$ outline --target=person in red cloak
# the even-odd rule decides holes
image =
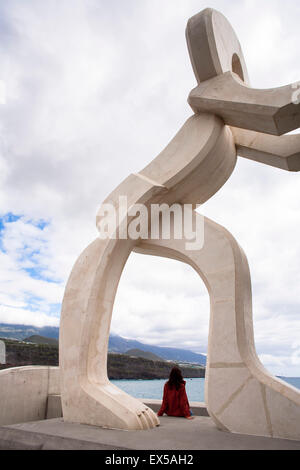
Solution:
[[[157,414],[162,417],[165,412],[169,416],[184,417],[188,419],[193,419],[191,412],[189,403],[185,388],[186,383],[183,379],[181,371],[178,367],[173,367],[170,373],[169,380],[165,383],[164,388],[163,399],[161,407]]]

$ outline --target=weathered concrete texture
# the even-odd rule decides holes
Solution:
[[[111,450],[115,449],[148,450],[265,450],[300,450],[300,442],[279,439],[275,439],[253,436],[249,436],[219,431],[210,418],[202,417],[195,417],[192,421],[183,418],[161,417],[161,424],[158,428],[141,431],[127,431],[102,429],[97,427],[72,423],[67,423],[60,419],[49,420],[8,426],[0,428],[0,449],[33,449],[42,450],[68,449],[81,450],[90,449]]]
[[[31,366],[24,366],[26,367],[11,368],[0,371],[0,425],[17,423],[45,419],[47,412],[47,399],[49,394],[55,394],[60,393],[59,367]]]

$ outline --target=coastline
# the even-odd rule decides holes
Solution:
[[[176,365],[180,367],[185,378],[201,378],[205,377],[205,367],[198,365],[191,364],[191,365],[160,360],[161,361],[132,356],[125,354],[121,354],[109,352],[107,359],[107,369],[109,379],[116,380],[144,380],[167,379],[169,375],[171,368]],[[3,338],[0,338],[6,344],[6,364],[0,364],[0,370],[15,367],[31,365],[59,366],[59,352],[58,345],[38,344]]]

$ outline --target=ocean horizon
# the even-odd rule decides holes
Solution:
[[[123,379],[118,380],[111,380],[111,382],[127,393],[137,398],[144,399],[162,399],[164,385],[167,379],[155,379],[145,380],[141,379],[137,380]],[[204,402],[204,396],[205,378],[186,378],[186,389],[189,401]],[[276,376],[280,379],[299,389],[300,391],[300,377],[288,377]]]

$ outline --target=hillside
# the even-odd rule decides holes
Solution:
[[[22,341],[36,344],[46,344],[58,346],[58,340],[53,338],[49,338],[38,335],[33,335],[25,339]]]
[[[168,379],[171,368],[176,365],[175,363],[154,361],[139,357],[137,358],[128,356],[124,354],[108,354],[108,377],[111,379]],[[196,368],[180,367],[184,378],[190,378],[205,377],[205,368]]]
[[[131,357],[124,354],[108,353],[108,377],[111,379],[154,379],[167,378],[171,368],[176,364],[163,361],[151,360],[139,357]],[[6,343],[6,360],[7,364],[0,366],[1,369],[26,365],[43,365],[58,366],[59,362],[58,355],[58,346],[56,345],[27,343],[15,340],[0,338]],[[184,377],[205,377],[205,368],[195,368],[181,367]]]
[[[139,357],[155,361],[159,361],[164,362],[164,359],[150,352],[141,350],[139,349],[131,349],[125,352],[125,354],[129,356],[135,357]]]
[[[109,338],[109,352],[122,353],[122,354],[131,349],[137,349],[150,352],[165,360],[167,360],[205,365],[206,363],[206,355],[195,353],[191,351],[183,349],[155,346],[124,338],[120,336],[111,334]],[[32,326],[22,325],[6,324],[0,323],[0,337],[22,340],[29,337],[36,335],[49,338],[59,339],[59,327],[46,327],[40,328]]]
[[[5,342],[6,348],[6,366],[41,365],[58,366],[58,345],[40,344],[31,344],[19,341],[4,338],[0,338]]]

